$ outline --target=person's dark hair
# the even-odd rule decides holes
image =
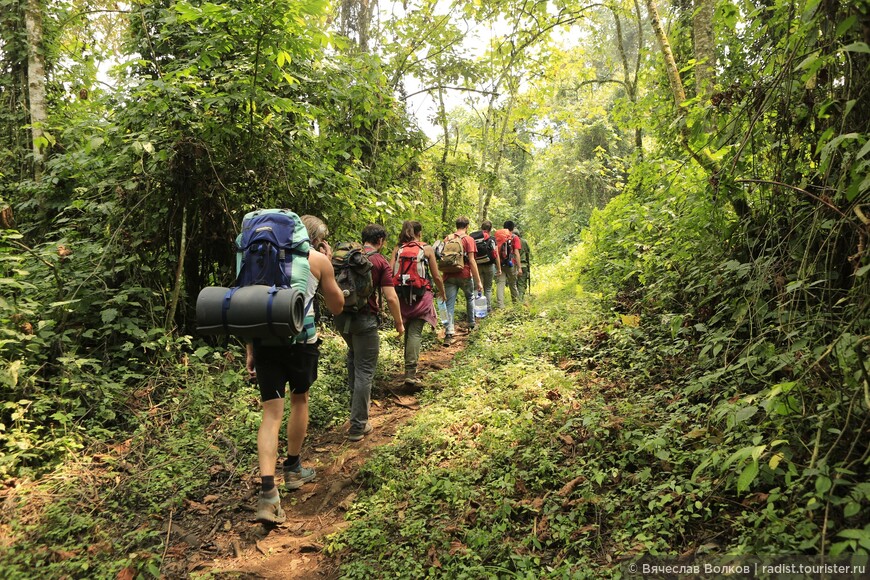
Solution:
[[[378,244],[381,240],[386,238],[386,230],[381,224],[369,224],[362,231],[362,243]]]
[[[484,220],[481,224],[481,230],[484,231],[490,232],[492,229],[493,223],[489,220]]]
[[[416,235],[422,228],[421,224],[418,222],[410,220],[405,220],[402,225],[401,231],[399,235],[399,244],[405,244],[413,241],[416,239]]]
[[[469,218],[464,216],[461,216],[456,218],[455,224],[457,229],[462,229],[467,228],[470,222]]]
[[[513,230],[515,226],[514,222],[510,220],[506,220],[508,221],[505,221],[503,227],[508,230],[513,231]]]

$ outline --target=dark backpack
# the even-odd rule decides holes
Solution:
[[[412,304],[427,291],[431,290],[431,284],[429,278],[428,263],[423,245],[418,242],[410,242],[399,246],[393,268],[393,283],[399,297],[408,304]]]
[[[476,250],[475,261],[480,265],[494,264],[494,259],[493,254],[496,248],[494,237],[486,234],[481,230],[468,234],[475,240]]]
[[[356,313],[365,308],[369,299],[374,292],[374,286],[371,271],[373,266],[368,256],[376,252],[366,253],[361,244],[354,242],[344,242],[338,244],[333,252],[332,261],[336,280],[345,297],[344,312]]]
[[[445,273],[459,273],[463,271],[465,264],[466,254],[463,239],[468,236],[454,233],[445,237],[438,264],[439,269]]]

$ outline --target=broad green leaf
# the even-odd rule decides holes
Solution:
[[[832,544],[829,550],[829,555],[833,557],[839,556],[843,551],[851,546],[853,542],[847,541],[837,542]]]
[[[832,482],[830,478],[821,474],[816,480],[815,486],[816,492],[820,495],[824,495],[830,490],[832,486]]]
[[[737,491],[740,492],[747,490],[758,474],[759,470],[757,461],[752,461],[745,467],[738,478],[737,487]]]
[[[202,358],[214,351],[211,347],[204,346],[199,348],[193,353],[194,357],[198,358]]]
[[[110,308],[102,311],[101,318],[103,323],[109,323],[113,321],[117,318],[118,314],[117,309]]]
[[[856,539],[861,540],[870,537],[870,531],[863,529],[846,529],[840,531],[837,535],[841,537],[852,539]]]
[[[858,514],[861,510],[861,506],[859,502],[849,501],[844,507],[843,514],[845,518],[851,517]]]
[[[758,412],[758,407],[753,405],[751,406],[743,407],[737,412],[735,417],[736,423],[741,423],[747,420],[753,416]]]
[[[861,42],[856,42],[851,44],[844,46],[841,50],[845,52],[849,52],[870,53],[870,47],[867,43]]]

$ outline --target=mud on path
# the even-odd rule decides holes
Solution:
[[[187,577],[198,573],[221,578],[266,578],[319,579],[338,577],[338,561],[323,553],[325,536],[346,528],[345,513],[360,491],[359,470],[377,447],[391,442],[397,430],[411,418],[419,408],[415,394],[420,388],[410,389],[403,384],[403,376],[397,375],[375,385],[370,420],[375,429],[360,442],[349,442],[345,437],[348,424],[320,432],[309,432],[303,448],[303,462],[317,469],[317,478],[296,491],[281,490],[280,469],[277,481],[287,519],[281,526],[268,527],[254,521],[260,477],[255,473],[243,477],[240,485],[220,487],[210,490],[199,502],[187,501],[184,509],[164,523],[164,531],[170,539],[161,571],[169,578]],[[459,330],[456,342],[448,347],[438,345],[421,353],[418,373],[425,387],[427,373],[448,367],[457,351],[463,348],[468,336]]]

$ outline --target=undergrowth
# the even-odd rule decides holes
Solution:
[[[424,408],[403,432],[365,467],[366,493],[347,514],[352,526],[332,539],[327,549],[341,561],[343,577],[485,577],[562,578],[625,574],[623,564],[646,555],[714,557],[771,554],[866,554],[870,547],[870,485],[867,481],[867,402],[863,400],[854,336],[792,338],[793,350],[784,349],[771,329],[752,339],[731,328],[741,318],[740,308],[721,303],[718,313],[673,312],[681,287],[669,285],[670,300],[639,283],[628,293],[623,282],[638,274],[601,275],[597,295],[562,274],[576,263],[613,268],[612,259],[589,241],[539,278],[553,281],[548,288],[538,284],[531,306],[496,313],[449,369],[427,377]],[[722,295],[746,296],[750,282],[731,263],[709,273]],[[652,263],[668,252],[689,250],[664,243],[656,253],[639,247]],[[821,374],[814,363],[836,352]],[[843,383],[830,380],[839,373]]]
[[[236,344],[193,348],[187,338],[167,346],[149,381],[137,385],[130,393],[124,412],[129,432],[106,435],[105,431],[81,429],[70,438],[76,442],[58,465],[39,474],[7,480],[3,513],[0,517],[0,574],[3,578],[68,577],[113,578],[120,573],[160,578],[162,561],[166,554],[166,522],[183,516],[191,501],[200,504],[206,494],[233,496],[257,476],[256,437],[261,415],[257,388],[246,380],[243,348]],[[322,347],[319,379],[311,389],[310,432],[328,428],[346,420],[349,401],[344,366],[346,347],[341,337],[327,330]],[[384,354],[378,366],[378,381],[397,372],[402,346],[391,332],[382,341]]]

